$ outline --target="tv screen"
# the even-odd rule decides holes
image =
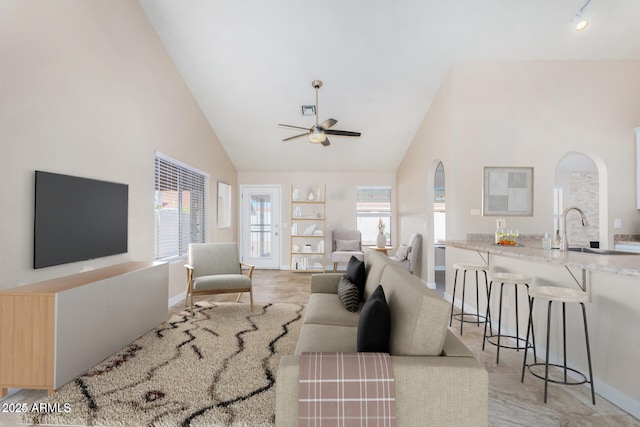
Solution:
[[[34,261],[34,268],[39,268],[108,256],[127,252],[128,218],[128,185],[39,171],[35,172]]]

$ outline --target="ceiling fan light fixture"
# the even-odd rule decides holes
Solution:
[[[310,133],[308,138],[311,143],[320,143],[324,142],[327,138],[327,137],[325,133],[320,131],[316,128],[312,133]]]

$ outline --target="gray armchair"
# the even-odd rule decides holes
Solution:
[[[193,316],[193,294],[206,294],[239,293],[237,300],[238,302],[243,292],[250,292],[251,311],[253,311],[252,276],[254,266],[239,262],[239,257],[237,243],[190,243],[188,254],[188,262],[185,266],[187,275],[187,294],[185,300],[185,307],[190,296],[190,307]]]
[[[399,264],[413,275],[418,259],[421,241],[421,234],[413,233],[408,236],[406,241],[397,249],[394,255],[388,258]]]
[[[364,252],[362,251],[361,234],[359,230],[341,229],[337,229],[332,231],[332,251],[331,260],[333,263],[333,271],[336,272],[339,263],[346,263],[350,260],[351,256],[355,256],[358,260],[364,260]]]

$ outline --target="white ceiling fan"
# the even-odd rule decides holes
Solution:
[[[285,128],[305,130],[306,132],[283,139],[284,142],[292,140],[306,135],[311,143],[319,143],[325,146],[331,145],[326,135],[332,135],[352,137],[360,137],[362,133],[358,132],[330,129],[330,128],[336,124],[337,120],[330,118],[320,123],[318,121],[318,89],[324,84],[319,80],[315,80],[311,83],[316,92],[315,116],[316,122],[311,128],[306,128],[297,126],[282,124],[277,125]]]

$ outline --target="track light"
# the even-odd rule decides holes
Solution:
[[[583,17],[582,18],[582,14],[585,9],[589,4],[592,0],[587,0],[584,4],[579,10],[573,18],[572,21],[575,25],[575,30],[578,31],[582,31],[587,28],[589,24],[589,20]]]

